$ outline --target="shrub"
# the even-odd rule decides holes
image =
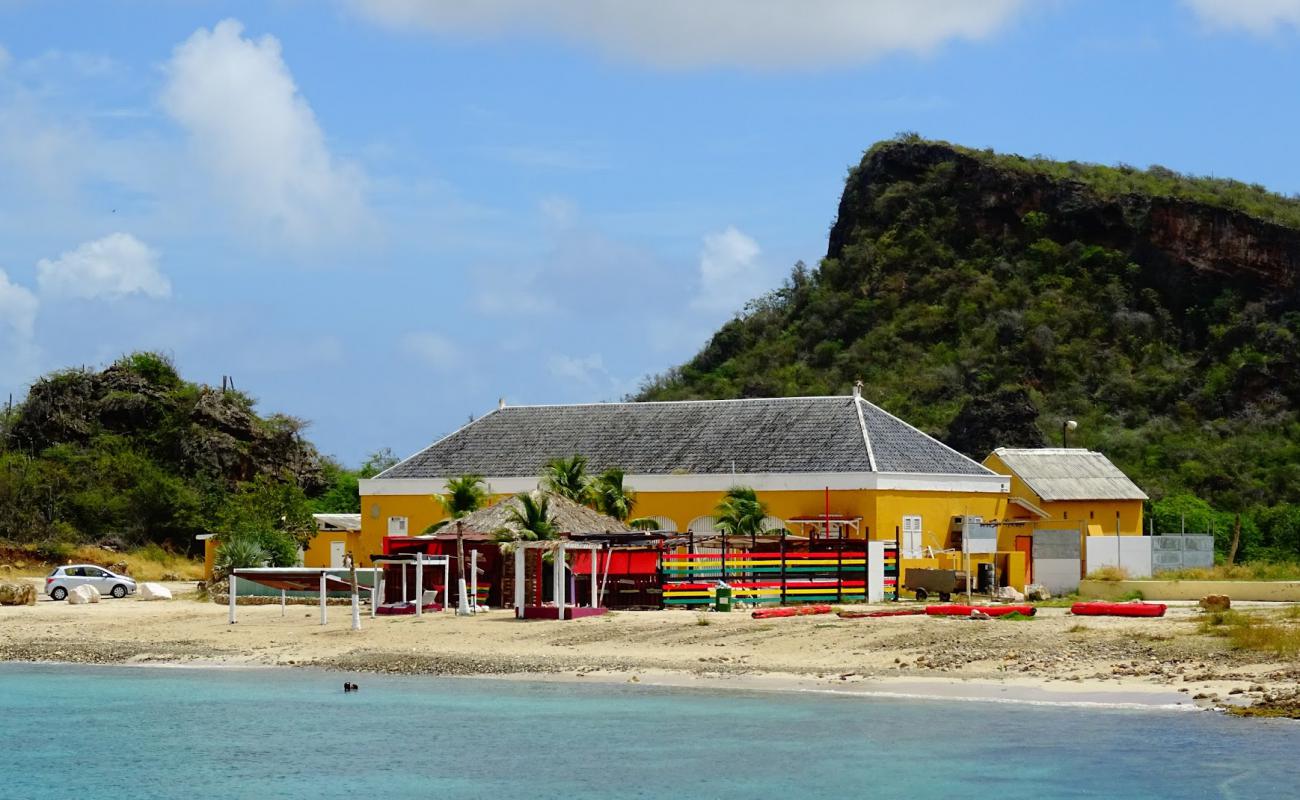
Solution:
[[[1086,577],[1091,580],[1108,581],[1123,581],[1129,579],[1129,573],[1125,568],[1113,565],[1109,565],[1092,571]]]

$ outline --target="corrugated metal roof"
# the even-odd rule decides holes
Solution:
[[[1148,496],[1103,454],[1080,448],[1063,449],[1057,448],[1022,449],[998,448],[994,452],[1016,476],[1022,480],[1045,502],[1073,500],[1145,500]]]
[[[494,477],[535,477],[549,459],[579,454],[586,456],[591,473],[618,466],[631,475],[833,472],[882,472],[990,475],[991,471],[870,403],[851,396],[539,406],[508,406],[495,410],[382,473],[379,479],[442,478],[468,473]],[[875,456],[874,469],[864,436],[863,425]]]

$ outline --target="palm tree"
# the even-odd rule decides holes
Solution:
[[[661,530],[661,526],[658,520],[653,517],[642,517],[628,521],[628,525],[635,530],[652,531],[656,531]]]
[[[587,460],[585,456],[576,454],[568,458],[555,458],[548,461],[544,469],[541,484],[544,491],[584,504],[590,504],[592,500],[592,491],[591,482],[586,473]]]
[[[761,533],[767,513],[766,505],[759,500],[755,491],[748,487],[736,486],[728,490],[722,501],[715,509],[715,528],[728,535],[749,535]]]
[[[502,527],[496,534],[497,540],[502,542],[525,540],[530,541],[555,539],[558,534],[555,523],[549,517],[549,498],[543,494],[536,497],[527,492],[516,495],[520,507],[508,509],[507,521],[516,527]]]
[[[447,480],[445,493],[433,496],[451,519],[460,519],[484,506],[489,498],[482,475],[472,474],[464,474]]]
[[[629,488],[624,486],[625,472],[620,468],[614,467],[607,470],[590,483],[590,487],[596,510],[621,521],[627,521],[636,502],[636,494]]]

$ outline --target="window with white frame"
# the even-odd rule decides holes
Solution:
[[[408,527],[408,521],[407,517],[401,516],[390,516],[388,519],[388,525],[387,527],[389,536],[402,536],[407,535]]]
[[[902,558],[922,558],[923,539],[922,530],[922,517],[918,515],[907,515],[902,517],[901,540],[899,544]]]

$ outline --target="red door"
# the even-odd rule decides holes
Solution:
[[[1032,583],[1032,536],[1026,535],[1018,535],[1015,539],[1015,550],[1025,554],[1025,568],[1026,584]]]

